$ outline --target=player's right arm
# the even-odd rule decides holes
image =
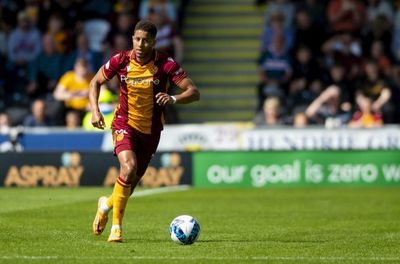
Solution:
[[[124,58],[122,53],[119,53],[111,57],[109,61],[101,67],[93,78],[90,83],[89,96],[90,105],[92,113],[91,122],[94,127],[101,129],[105,129],[105,124],[104,119],[100,111],[98,102],[101,84],[102,85],[107,81],[111,79],[115,76],[120,65],[121,58]]]
[[[104,75],[103,70],[104,72],[103,65],[98,71],[93,78],[90,83],[89,94],[90,107],[92,112],[91,122],[93,126],[100,129],[104,129],[105,128],[105,124],[103,116],[101,112],[100,112],[98,100],[99,100],[100,88],[107,80]]]

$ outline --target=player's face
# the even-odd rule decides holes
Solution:
[[[142,59],[147,58],[152,55],[151,54],[155,44],[155,39],[151,37],[151,36],[148,32],[140,30],[136,30],[133,36],[133,45],[135,53],[138,59]]]

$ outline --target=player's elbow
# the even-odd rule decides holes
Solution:
[[[96,79],[98,78],[94,78],[90,81],[89,86],[91,89],[101,86],[100,85],[100,84],[98,80]]]
[[[194,89],[193,92],[193,101],[199,101],[200,99],[200,92],[196,89]]]

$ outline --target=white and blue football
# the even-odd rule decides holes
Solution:
[[[169,231],[171,239],[175,242],[181,244],[185,245],[192,244],[198,239],[200,232],[200,226],[197,220],[191,216],[187,215],[180,215],[173,220],[170,225]]]

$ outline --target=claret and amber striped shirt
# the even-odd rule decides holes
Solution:
[[[115,113],[115,118],[124,121],[132,127],[145,134],[162,131],[164,122],[164,113],[165,107],[159,106],[156,102],[155,95],[160,92],[168,93],[168,87],[171,82],[178,84],[187,76],[186,72],[180,67],[181,66],[166,54],[155,50],[152,59],[144,65],[140,64],[136,59],[134,50],[120,52],[113,56],[102,68],[103,75],[108,80],[117,75],[120,82],[120,101]]]

